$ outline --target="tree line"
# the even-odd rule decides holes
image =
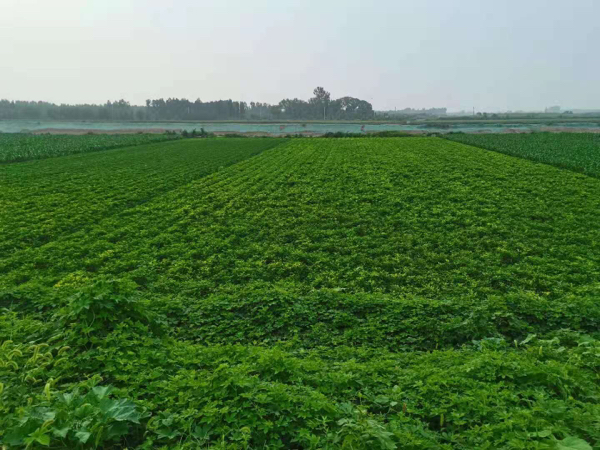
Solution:
[[[193,101],[175,98],[146,100],[145,106],[132,105],[124,100],[108,101],[104,104],[87,104],[73,105],[44,102],[0,100],[0,119],[65,120],[115,120],[119,121],[134,120],[140,121],[169,120],[357,120],[371,119],[375,116],[372,106],[368,101],[348,96],[332,100],[330,93],[320,86],[313,91],[313,97],[307,101],[299,99],[284,99],[275,105],[257,102],[246,102],[226,100],[203,102],[199,99]]]

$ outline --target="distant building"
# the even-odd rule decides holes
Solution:
[[[561,107],[559,106],[551,106],[553,107],[549,107],[545,108],[545,112],[548,113],[560,113],[561,111]]]

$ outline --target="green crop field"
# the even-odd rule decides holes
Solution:
[[[10,252],[26,247],[37,247],[54,240],[59,236],[87,229],[101,219],[109,217],[148,201],[160,194],[193,181],[219,169],[279,144],[281,139],[239,139],[231,142],[224,140],[211,140],[199,147],[196,141],[184,140],[54,159],[42,162],[33,162],[7,165],[0,167],[0,172],[5,182],[0,193],[0,205],[6,217],[0,223],[0,233],[4,238],[0,243],[0,252]]]
[[[596,133],[532,133],[530,134],[449,134],[444,136],[454,141],[495,151],[583,173],[600,178],[600,134]]]
[[[415,137],[351,139],[194,139],[0,166],[0,228],[4,237],[0,249],[0,445],[13,447],[87,448],[510,449],[592,449],[600,444],[600,179],[444,139]]]
[[[180,135],[152,134],[108,135],[36,135],[12,133],[0,133],[0,163],[34,160],[109,149],[159,142],[169,140],[178,139]]]

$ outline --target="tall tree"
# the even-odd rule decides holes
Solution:
[[[309,102],[319,108],[319,113],[317,117],[319,117],[322,110],[322,116],[325,121],[326,115],[326,111],[330,101],[330,93],[323,88],[319,86],[312,91],[314,96]]]

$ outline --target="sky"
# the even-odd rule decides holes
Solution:
[[[370,101],[376,109],[447,107],[451,111],[465,110],[472,111],[539,110],[552,105],[579,109],[600,108],[600,0],[235,0],[0,0],[0,98],[15,100],[43,100],[58,103],[101,103],[122,98],[134,104],[144,104],[146,99],[175,97],[206,101],[222,99],[276,103],[283,98],[309,99],[315,86],[323,86],[336,98],[348,95]]]

